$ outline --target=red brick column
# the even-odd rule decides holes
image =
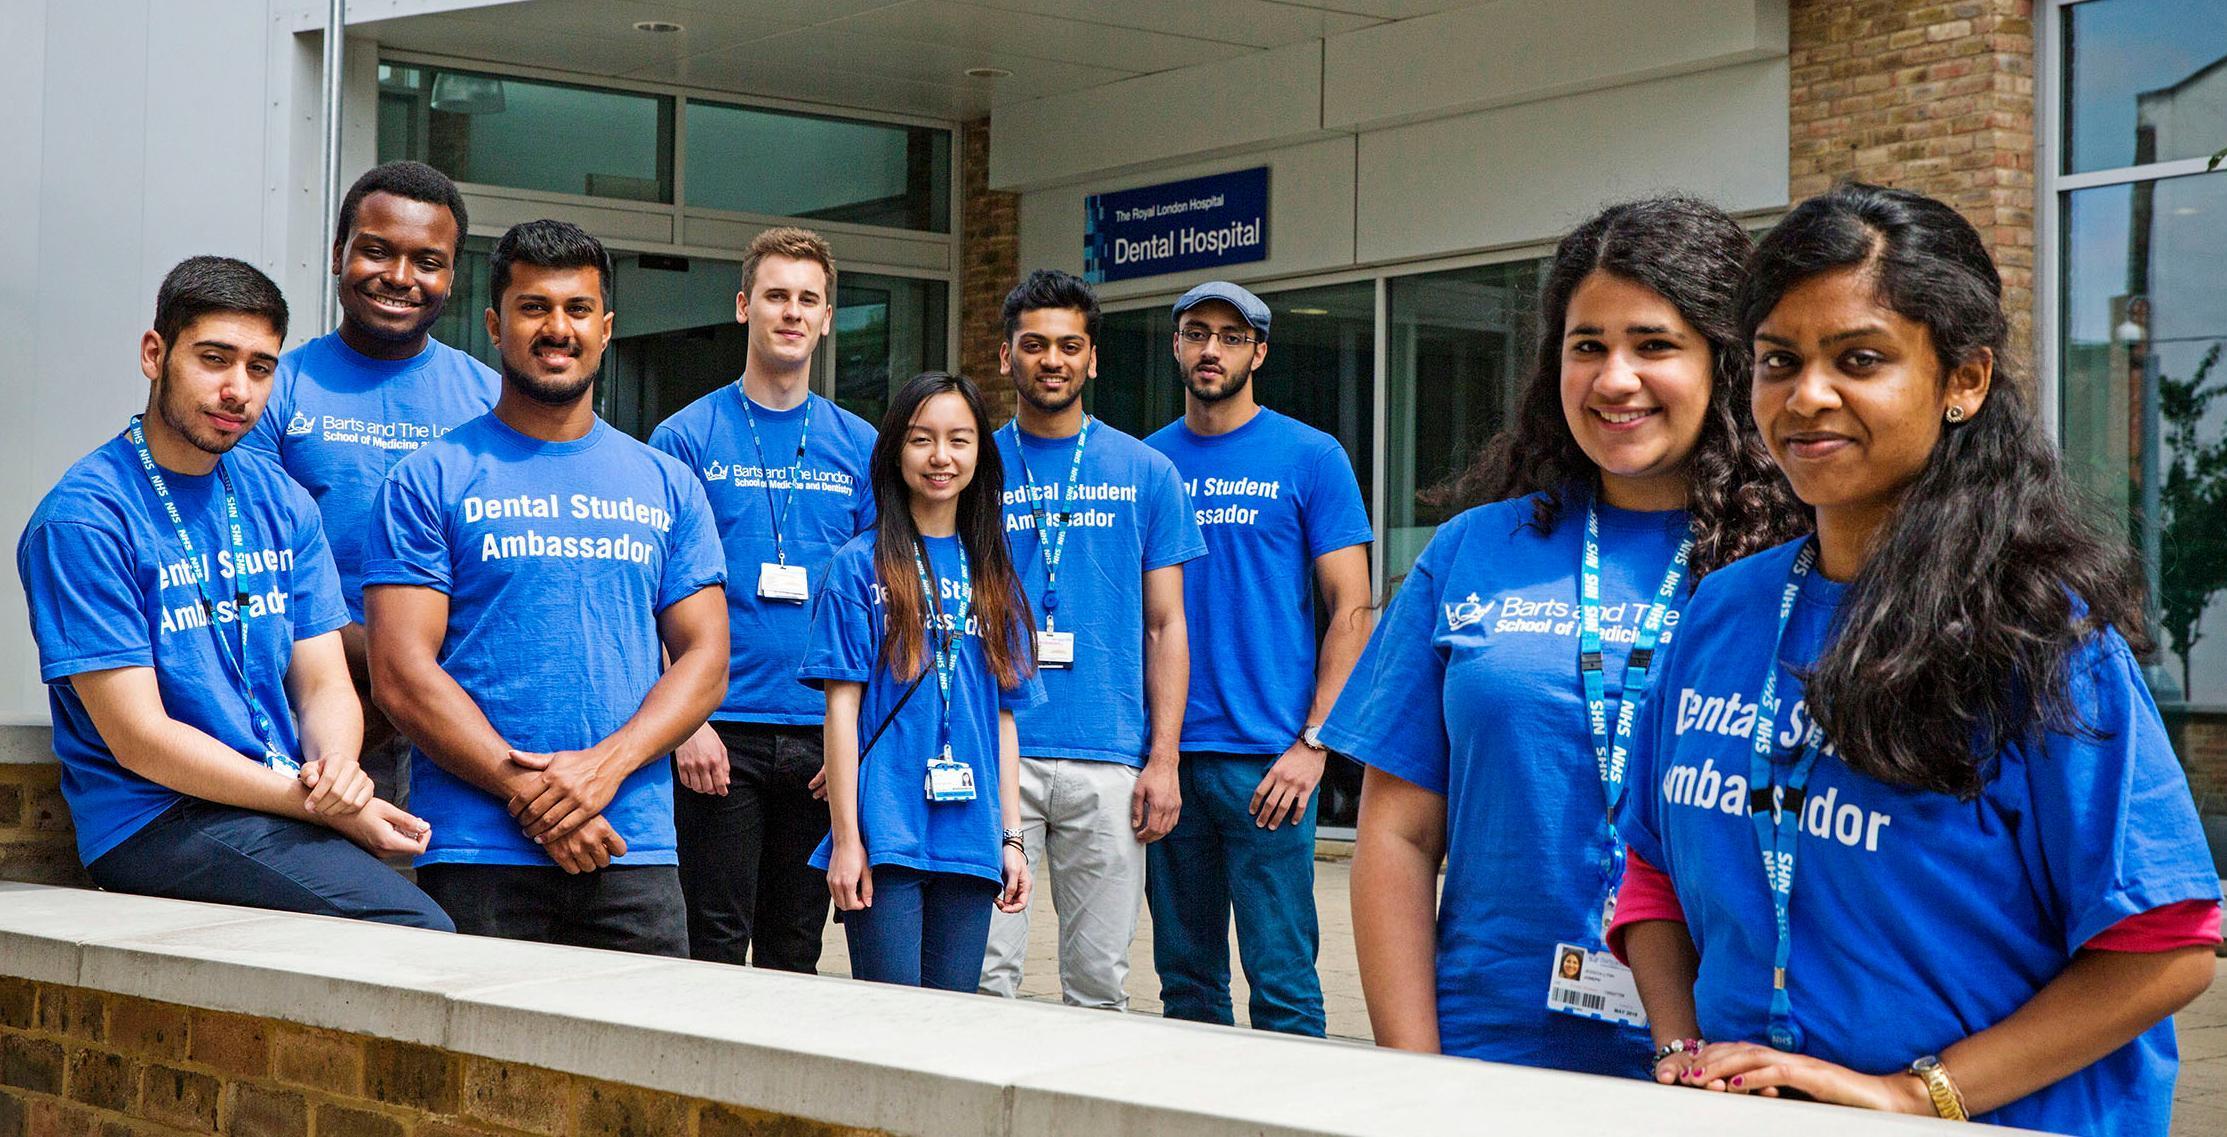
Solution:
[[[2030,345],[2033,308],[2035,47],[2032,0],[1965,0],[1949,4],[1920,0],[1790,0],[1790,192],[1796,201],[1826,190],[1835,180],[1849,177],[1928,193],[1956,206],[1986,237],[2001,268],[2016,346]]]
[[[998,374],[998,346],[1001,339],[1000,310],[1005,296],[1018,281],[1018,194],[988,190],[989,120],[985,118],[966,124],[961,131],[962,244],[960,249],[960,371],[981,386],[992,407],[994,418],[1002,421],[1013,413],[1014,396],[1010,384]]]

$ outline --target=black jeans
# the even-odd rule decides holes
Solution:
[[[671,865],[612,865],[600,870],[574,875],[556,867],[442,863],[420,867],[417,884],[451,916],[459,933],[686,958],[686,928],[677,873]]]
[[[336,831],[315,824],[188,797],[86,866],[95,883],[109,891],[344,917],[445,931],[453,930],[449,918],[424,892]]]
[[[681,884],[686,897],[690,957],[740,965],[747,959],[762,968],[808,973],[816,971],[830,905],[825,874],[807,861],[830,827],[826,802],[814,799],[808,785],[824,763],[822,728],[718,721],[712,723],[728,751],[730,782],[726,796],[697,793],[675,782],[675,811]]]

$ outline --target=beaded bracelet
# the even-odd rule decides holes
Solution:
[[[1651,1065],[1657,1065],[1670,1056],[1683,1053],[1688,1054],[1696,1053],[1706,1045],[1702,1039],[1693,1038],[1691,1039],[1675,1039],[1655,1049]]]

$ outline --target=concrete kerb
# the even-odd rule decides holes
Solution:
[[[1817,1136],[1900,1131],[1925,1120],[1705,1094],[1642,1083],[1418,1056],[1101,1012],[811,977],[42,886],[0,885],[0,974],[372,1035],[829,1123],[917,1135],[1097,1133],[1162,1137],[1362,1137],[1494,1127],[1528,1132],[1778,1134],[1792,1123]]]

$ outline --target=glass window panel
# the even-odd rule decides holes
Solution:
[[[844,271],[837,280],[835,324],[835,402],[878,427],[894,388],[922,371],[946,369],[948,363],[947,282]],[[989,382],[995,377],[977,377],[979,381]]]
[[[496,351],[486,329],[484,314],[491,303],[489,287],[489,257],[496,242],[487,238],[466,238],[459,253],[449,299],[431,331],[435,339],[499,368]]]
[[[1449,511],[1423,504],[1417,497],[1468,463],[1485,441],[1510,420],[1531,369],[1536,339],[1537,289],[1547,261],[1528,260],[1393,278],[1389,283],[1387,487],[1385,570],[1388,580],[1404,575]]]
[[[668,97],[580,87],[519,78],[437,68],[381,64],[378,153],[381,161],[408,157],[424,161],[458,181],[575,195],[663,203],[671,202],[673,101]]]
[[[688,206],[936,232],[950,231],[951,135],[946,131],[690,101],[686,106]]]
[[[2227,870],[2227,357],[2227,172],[2081,190],[2064,196],[2062,415],[2067,464],[2126,526],[2144,555],[2159,655],[2146,672],[2182,759],[2218,861]]]
[[[2063,9],[2065,171],[2081,172],[2210,155],[2227,144],[2227,24],[2217,0],[2094,0]]]

